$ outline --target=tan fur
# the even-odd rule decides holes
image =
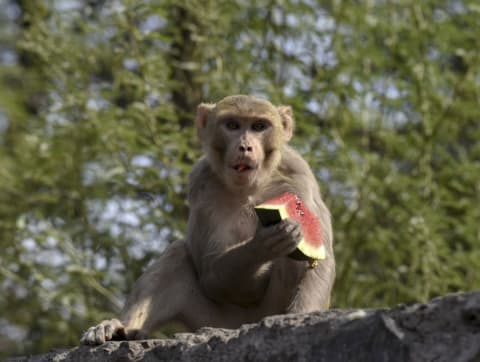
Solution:
[[[139,338],[166,322],[177,318],[193,330],[203,326],[234,328],[244,323],[254,322],[267,315],[291,312],[309,312],[328,308],[335,272],[330,214],[322,199],[314,176],[305,160],[286,143],[291,137],[294,127],[293,115],[290,106],[275,107],[265,100],[249,96],[230,96],[215,104],[200,104],[195,124],[206,155],[193,168],[190,176],[188,198],[190,209],[186,240],[173,243],[137,282],[128,300],[120,322],[116,319],[104,321],[85,332],[81,342],[87,344],[100,344],[107,340]],[[310,210],[316,214],[322,224],[327,256],[313,269],[309,268],[308,263],[294,260],[287,256],[296,246],[301,237],[300,227],[288,220],[270,228],[260,227],[253,206],[287,191],[298,194]],[[248,165],[249,169],[244,172],[243,165]]]

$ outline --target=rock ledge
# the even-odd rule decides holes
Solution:
[[[245,325],[236,330],[204,328],[193,334],[189,333],[177,334],[174,339],[112,342],[96,347],[82,346],[67,350],[55,350],[43,355],[12,358],[7,362],[44,362],[173,361],[209,362],[214,361],[325,361],[331,362],[360,361],[416,361],[480,362],[480,291],[439,297],[425,304],[417,304],[389,309],[363,310],[336,310],[320,313],[282,315],[269,317],[256,324]]]

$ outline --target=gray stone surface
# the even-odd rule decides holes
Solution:
[[[386,309],[368,310],[334,310],[322,313],[271,316],[257,324],[245,325],[236,330],[205,328],[193,333],[176,334],[175,339],[112,342],[96,347],[83,346],[67,350],[55,350],[43,355],[12,358],[8,362],[38,362],[163,361],[226,361],[326,361],[330,362],[361,361],[411,361],[480,362],[480,291],[469,293],[451,295],[437,298],[427,303]]]

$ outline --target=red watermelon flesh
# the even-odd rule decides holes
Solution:
[[[304,260],[314,260],[325,259],[325,249],[323,241],[322,231],[320,221],[315,214],[308,210],[302,200],[295,194],[288,192],[265,202],[255,207],[256,212],[263,226],[268,226],[277,223],[286,218],[299,222],[301,226],[303,237],[294,252],[289,256],[295,259]]]

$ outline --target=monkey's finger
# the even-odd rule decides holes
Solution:
[[[271,246],[271,250],[275,253],[279,253],[285,249],[296,248],[297,244],[296,240],[294,239],[290,236],[287,237],[283,236],[283,237],[278,239],[276,243]]]
[[[84,332],[80,340],[80,344],[84,345],[88,344],[87,339],[87,332]]]
[[[283,220],[277,224],[276,225],[276,229],[279,231],[286,231],[288,232],[292,227],[292,223],[287,219],[285,219]]]
[[[262,238],[268,238],[269,236],[277,234],[278,232],[282,232],[284,231],[286,227],[290,225],[290,223],[287,219],[283,219],[285,220],[282,220],[276,224],[270,226],[262,227],[258,230]]]
[[[281,255],[289,251],[293,251],[295,250],[297,246],[297,242],[294,240],[283,240],[272,247],[272,251],[276,254]]]
[[[264,245],[271,249],[273,248],[284,240],[295,240],[297,244],[301,239],[301,228],[296,226],[292,224],[293,225],[288,225],[283,228],[281,228],[274,234],[270,236],[264,240]]]
[[[272,250],[276,248],[282,241],[286,239],[284,233],[278,233],[274,235],[273,235],[268,238],[264,240],[264,245],[265,245],[267,249]]]
[[[113,319],[106,321],[103,323],[105,327],[105,338],[106,340],[117,339],[122,340],[126,339],[125,327],[124,326],[118,319]]]
[[[278,248],[275,254],[279,256],[284,256],[288,255],[296,250],[296,245],[283,245],[282,247]]]
[[[299,244],[303,237],[303,234],[301,230],[302,229],[300,229],[293,231],[292,235],[293,241],[294,239],[297,245]]]
[[[105,339],[107,341],[112,340],[115,330],[113,325],[111,323],[107,323],[109,324],[106,324],[104,329]]]
[[[296,225],[292,224],[290,224],[285,227],[285,231],[287,234],[291,234],[294,233],[297,228]]]
[[[298,221],[287,218],[288,219],[283,219],[280,223],[276,224],[280,227],[287,228],[294,228],[300,226],[300,224]]]
[[[296,222],[290,221],[288,219],[283,221],[286,221],[282,223],[277,226],[275,231],[276,232],[269,236],[272,238],[284,238],[287,236],[297,232],[299,230],[301,230],[301,226]]]
[[[294,224],[294,229],[296,230],[300,230],[301,232],[301,224],[299,222],[295,221]]]
[[[259,231],[258,229],[257,234],[258,238],[263,240],[264,239],[270,238],[272,236],[276,235],[279,231],[279,226],[277,225],[271,225],[273,226],[262,227]]]
[[[89,329],[88,336],[88,344],[90,345],[94,345],[96,344],[95,339],[95,328],[97,327],[92,327]]]
[[[87,345],[94,345],[95,343],[95,327],[90,327],[84,334],[81,340],[81,343]]]
[[[291,233],[295,233],[299,231],[301,231],[301,226],[298,222],[294,221],[289,224],[288,225],[285,229],[285,231],[291,234]]]
[[[302,236],[302,230],[300,224],[292,224],[291,227],[287,227],[285,231],[287,235],[287,238],[291,238],[291,239],[296,241],[297,243],[301,240]]]
[[[105,343],[105,328],[103,324],[99,324],[95,329],[95,343],[97,344],[101,344]]]

